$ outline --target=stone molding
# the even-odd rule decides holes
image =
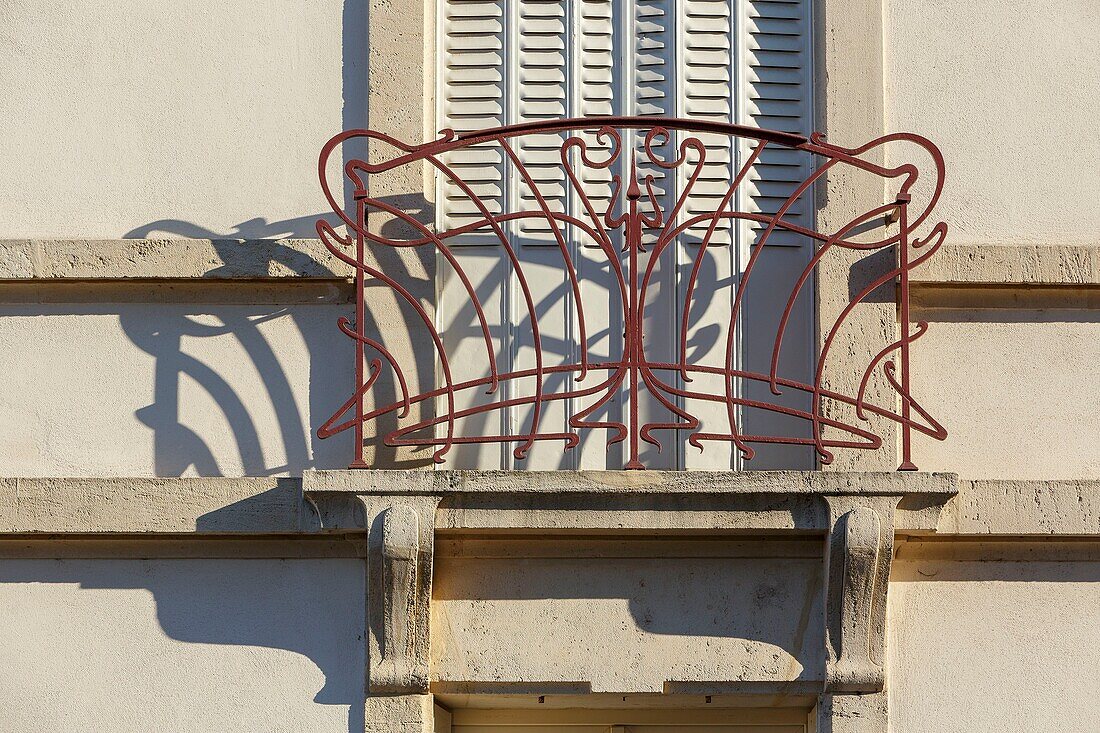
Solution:
[[[1100,481],[1093,479],[1041,481],[1005,480],[960,481],[958,498],[950,503],[938,522],[937,534],[947,536],[982,536],[997,535],[1023,538],[1032,537],[1072,536],[1095,537],[1100,535]]]
[[[1054,285],[1083,286],[1100,285],[1100,245],[957,244],[948,242],[928,262],[912,272],[911,281],[915,284],[990,285],[1007,285],[1030,286]]]
[[[229,279],[346,279],[353,276],[352,268],[331,254],[318,239],[14,239],[0,240],[0,280],[26,280]]]
[[[810,506],[804,499],[814,493],[857,493],[871,489],[887,493],[926,482],[925,491],[914,491],[899,504],[894,534],[907,537],[935,533],[940,539],[994,537],[1009,543],[1044,537],[1095,538],[1100,536],[1100,480],[995,480],[955,481],[953,474],[850,473],[830,472],[681,472],[605,472],[602,482],[596,478],[599,472],[529,472],[335,471],[306,474],[312,491],[347,492],[341,486],[357,480],[382,492],[429,495],[444,491],[453,483],[463,486],[467,497],[506,488],[527,493],[576,493],[589,485],[606,498],[617,494],[635,498],[659,491],[666,501],[697,502],[700,496],[721,497],[729,504],[737,494],[765,493],[788,498],[785,527],[792,527],[793,506]],[[15,536],[52,534],[89,537],[125,534],[185,541],[188,536],[261,535],[301,536],[336,529],[332,524],[339,516],[324,520],[304,497],[302,478],[0,477],[0,534]],[[934,497],[938,491],[959,492],[940,510]],[[443,519],[456,522],[464,513],[453,507]],[[770,521],[766,512],[751,519],[759,525]],[[350,531],[361,532],[361,525],[353,525]],[[337,512],[346,518],[352,510]]]
[[[757,533],[817,532],[823,535],[836,524],[823,497],[853,497],[853,501],[874,501],[883,496],[893,497],[899,517],[888,524],[915,533],[934,533],[942,507],[958,492],[955,474],[905,473],[769,472],[580,471],[426,471],[348,470],[305,472],[302,485],[304,496],[318,507],[324,531],[355,531],[361,526],[348,497],[438,497],[439,504],[433,528],[454,533],[473,531],[523,531],[552,532],[580,530],[612,534],[620,531]]]
[[[477,494],[516,494],[579,493],[605,495],[628,494],[722,495],[735,494],[830,495],[927,494],[956,493],[957,476],[952,473],[906,472],[892,471],[870,472],[773,471],[557,470],[538,471],[480,470],[371,470],[349,469],[308,471],[303,473],[303,490],[316,493],[354,494],[371,492],[393,495],[437,494],[450,495]]]
[[[351,268],[331,254],[318,239],[217,239],[0,239],[0,280],[158,280],[203,279],[209,280],[276,279],[346,280],[354,275]],[[948,242],[925,264],[913,271],[910,281],[916,285],[943,285],[1089,286],[1100,285],[1100,245],[1050,244],[1008,244],[956,243]]]
[[[28,477],[0,478],[0,534],[139,534],[143,535],[248,533],[253,534],[294,534],[312,530],[316,523],[315,514],[309,504],[302,500],[300,479],[272,478]]]

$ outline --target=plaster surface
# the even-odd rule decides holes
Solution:
[[[0,237],[144,237],[154,233],[174,237],[312,237],[314,216],[328,210],[316,182],[317,154],[322,143],[342,128],[360,125],[366,114],[367,0],[346,0],[205,3],[200,7],[163,0],[135,4],[104,0],[73,3],[57,0],[14,0],[5,3],[0,24],[0,87],[7,91],[0,103],[0,132],[11,144],[4,146],[3,168],[12,173],[0,181]]]
[[[914,321],[930,321],[930,328],[912,350],[912,387],[925,409],[944,423],[950,437],[941,443],[914,434],[914,461],[923,470],[956,472],[965,479],[1079,479],[1100,477],[1100,453],[1096,447],[1096,436],[1100,434],[1100,371],[1094,367],[1100,360],[1100,311],[1077,309],[1018,310],[1005,308],[949,309],[923,308],[913,314]]]
[[[364,577],[361,560],[19,560],[7,559],[0,566],[0,604],[5,610],[0,636],[0,695],[4,700],[0,728],[11,733],[76,730],[144,733],[148,731],[234,731],[277,732],[362,730],[364,644]]]
[[[1100,648],[1096,645],[1097,617],[1094,611],[1100,603],[1100,563],[956,562],[895,562],[890,594],[890,722],[893,733],[960,733],[979,730],[1047,731],[1092,731],[1100,715]]]
[[[432,612],[434,681],[445,683],[539,683],[589,686],[592,692],[661,692],[666,683],[724,681],[735,684],[822,680],[823,673],[819,559],[682,558],[520,558],[516,559],[440,558],[436,565]]]
[[[71,476],[288,475],[316,466],[346,466],[352,451],[346,434],[319,442],[314,432],[353,388],[352,342],[335,328],[337,317],[351,313],[350,305],[232,305],[155,303],[49,304],[0,304],[0,366],[9,384],[0,394],[0,474],[11,476]]]
[[[938,215],[948,223],[950,241],[957,243],[1012,244],[1095,244],[1100,214],[1092,199],[1100,186],[1100,169],[1082,162],[1100,158],[1100,140],[1092,133],[1100,103],[1094,91],[1100,86],[1100,60],[1094,52],[1095,39],[1100,35],[1100,6],[1092,0],[1053,0],[1041,3],[1007,5],[997,0],[911,2],[907,0],[885,0],[882,4],[884,31],[885,119],[887,131],[916,131],[937,143],[947,160],[948,174]]]

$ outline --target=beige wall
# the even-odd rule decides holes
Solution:
[[[1100,715],[1100,647],[1096,642],[1098,605],[1100,601],[1100,562],[950,562],[896,562],[891,587],[890,705],[892,733],[959,733],[990,730],[1070,732],[1094,730]]]
[[[914,460],[922,470],[958,472],[964,478],[1043,479],[1100,478],[1100,452],[1096,445],[1100,430],[1100,343],[1100,310],[1064,308],[1028,309],[993,307],[989,308],[921,308],[914,313],[914,320],[928,320],[930,328],[913,349],[913,382],[916,396],[946,427],[950,436],[943,443],[920,436],[914,439]]]
[[[13,732],[79,730],[86,731],[254,731],[258,733],[310,731],[346,732],[362,719],[364,584],[360,561],[348,559],[300,560],[31,560],[5,559],[0,565],[0,604],[6,618],[0,629],[0,696],[5,700],[0,713],[0,729]]]
[[[1100,431],[1100,386],[1095,368],[1100,331],[1093,260],[1100,213],[1093,203],[1100,188],[1100,142],[1092,132],[1099,109],[1100,63],[1093,48],[1100,33],[1100,6],[1092,0],[1060,0],[1035,4],[976,2],[883,0],[885,131],[912,131],[927,136],[941,148],[948,166],[945,188],[935,216],[949,224],[948,247],[916,277],[956,288],[928,293],[912,320],[929,320],[931,329],[913,348],[914,394],[950,432],[945,443],[916,438],[913,459],[922,469],[956,471],[964,478],[1050,479],[1100,477],[1100,456],[1094,442]],[[1000,245],[1015,245],[1019,256],[998,251]],[[1020,292],[1044,287],[1038,295]]]
[[[367,1],[194,3],[14,2],[0,16],[0,131],[4,136],[0,237],[307,237],[324,205],[314,177],[317,149],[331,134],[366,117]],[[365,592],[362,560],[8,560],[0,561],[0,696],[7,701],[0,729],[362,730]],[[0,304],[0,369],[19,387],[0,392],[0,475],[284,474],[347,464],[347,438],[318,442],[312,431],[345,395],[348,341],[334,328],[347,303],[306,304],[287,286],[287,300],[256,302],[124,296]],[[483,560],[444,560],[436,570],[437,681],[591,681],[596,689],[659,690],[668,676],[780,681],[819,674],[822,661],[802,648],[820,635],[820,609],[803,601],[818,560],[640,559],[606,562],[539,560],[511,576]],[[884,128],[925,133],[948,157],[948,185],[940,211],[956,244],[1088,244],[1100,229],[1094,126],[1100,70],[1093,46],[1100,33],[1100,11],[1092,0],[1059,0],[1043,4],[884,1]],[[895,732],[993,730],[1007,718],[1027,729],[1077,731],[1097,716],[1096,561],[1056,563],[901,562],[891,587],[889,686]],[[1094,310],[986,306],[926,310],[933,329],[914,348],[914,392],[953,434],[944,444],[917,443],[917,465],[974,478],[1097,477],[1099,329]],[[400,127],[421,110],[419,74],[411,85],[381,53],[371,63],[385,72],[371,90],[381,123]],[[420,14],[378,2],[386,33],[407,41],[393,57],[419,59]],[[879,98],[830,96],[830,119],[851,115],[876,128]],[[88,518],[115,509],[97,497],[57,510],[46,496],[44,513]],[[565,640],[571,655],[559,663],[530,652]],[[840,145],[865,141],[839,125],[828,131]],[[832,24],[852,22],[845,5],[829,2]],[[1074,496],[1057,509],[1068,515],[1090,503]],[[194,523],[172,508],[172,532]],[[675,578],[673,586],[644,588],[654,577]],[[108,276],[125,257],[103,263]]]
[[[318,440],[315,430],[340,404],[353,387],[351,342],[336,329],[336,318],[352,314],[350,304],[230,305],[187,303],[0,303],[0,370],[21,386],[0,391],[0,476],[298,475],[308,467],[346,467],[352,451],[347,432],[326,440]]]
[[[823,637],[819,559],[757,559],[730,557],[690,557],[691,548],[675,557],[466,559],[443,558],[437,563],[433,600],[433,678],[442,684],[504,682],[590,685],[592,692],[663,692],[666,684],[732,680],[749,684],[823,679],[822,661],[815,650]]]
[[[119,237],[156,231],[178,236],[312,236],[314,215],[328,210],[315,182],[317,154],[323,142],[340,129],[362,123],[366,109],[366,0],[202,2],[88,0],[79,4],[57,0],[11,0],[0,14],[0,131],[5,139],[0,187],[0,237]]]
[[[414,19],[415,37],[387,20],[386,6],[368,14],[368,0],[119,3],[109,0],[74,3],[13,1],[0,12],[0,134],[8,142],[0,156],[5,175],[0,182],[0,240],[30,238],[28,248],[0,241],[0,278],[267,278],[273,269],[294,274],[301,257],[268,265],[234,268],[221,240],[210,254],[156,245],[128,250],[112,238],[244,239],[262,250],[261,239],[316,237],[315,220],[329,211],[317,179],[317,158],[323,144],[342,129],[366,126],[369,93],[386,104],[398,95],[382,91],[395,84],[417,112],[414,137],[420,136],[421,85],[385,66],[367,84],[369,22],[397,32],[410,70],[422,60],[419,15],[395,10],[393,19]],[[267,294],[265,308],[221,308],[218,303],[250,303],[239,284],[206,296],[165,292],[146,299],[124,292],[125,305],[57,306],[61,303],[113,303],[114,293],[71,291],[41,308],[23,294],[16,309],[0,306],[4,366],[29,386],[1,398],[12,419],[0,425],[0,473],[9,475],[296,474],[305,468],[346,466],[352,457],[348,433],[319,443],[314,432],[352,390],[351,342],[335,325],[351,308],[296,308],[305,300],[298,283],[286,280],[284,292]],[[434,285],[429,262],[399,256],[386,266],[430,308]],[[423,341],[418,321],[384,293],[372,293],[373,333],[403,318]],[[409,346],[408,326],[385,339],[416,389],[416,350],[430,360],[431,345]],[[339,196],[343,159],[363,154],[362,146],[350,145],[331,160],[329,175]],[[70,248],[44,272],[34,255]],[[397,181],[384,192],[409,196],[423,208],[421,195]],[[172,342],[181,330],[204,333],[177,348]],[[349,273],[339,266],[311,274],[333,280]],[[382,451],[378,462],[394,465],[394,451]],[[314,241],[311,254],[334,264]],[[0,304],[9,301],[8,285],[0,282]],[[424,465],[430,460],[415,454],[404,463]],[[178,308],[168,305],[178,299],[196,304]]]
[[[885,126],[888,131],[913,131],[927,136],[940,146],[948,162],[948,178],[939,215],[949,224],[952,242],[1015,243],[1095,243],[1100,223],[1100,210],[1093,203],[1100,186],[1100,138],[1093,134],[1100,105],[1100,59],[1094,51],[1100,32],[1100,5],[1093,0],[1055,0],[1039,3],[1006,3],[995,0],[925,0],[884,0],[885,46]]]

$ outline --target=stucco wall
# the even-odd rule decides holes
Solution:
[[[1100,562],[946,562],[916,561],[895,563],[890,593],[890,704],[892,733],[959,733],[990,730],[1080,732],[1094,730],[1100,715],[1100,651],[1096,641],[1098,617],[1095,610],[1100,604]]]
[[[1100,108],[1100,59],[1095,52],[1095,41],[1100,35],[1100,5],[1093,0],[1055,0],[1039,3],[1006,3],[995,0],[925,0],[884,0],[885,126],[887,131],[913,131],[927,136],[940,146],[948,162],[948,176],[939,215],[949,223],[953,242],[1028,243],[1093,243],[1100,224],[1100,210],[1092,203],[1100,186],[1100,168],[1093,164],[1100,156],[1100,139],[1093,133]]]
[[[361,125],[366,115],[367,0],[178,3],[167,0],[133,3],[102,0],[74,3],[57,0],[11,0],[0,14],[0,130],[5,138],[0,196],[0,237],[123,237],[155,231],[177,236],[312,236],[314,215],[327,210],[315,180],[317,154],[324,141],[344,127]]]
[[[520,682],[589,686],[592,692],[662,692],[667,684],[728,680],[750,683],[820,680],[824,675],[817,649],[823,639],[819,560],[681,556],[660,558],[443,558],[437,563],[433,593],[433,677],[447,689],[447,683]]]
[[[352,342],[336,329],[336,318],[352,313],[350,304],[226,305],[192,303],[0,303],[0,370],[20,388],[0,390],[0,476],[61,476],[298,475],[308,467],[345,467],[352,456],[348,432],[323,441],[316,437],[316,428],[337,409],[353,386]]]
[[[331,134],[367,118],[367,0],[207,3],[13,0],[0,13],[0,128],[6,139],[0,188],[0,237],[308,236],[324,205],[314,175],[317,150]],[[364,703],[363,562],[328,560],[3,560],[0,564],[0,699],[0,728],[18,731],[82,728],[93,730],[405,730]],[[317,442],[312,431],[346,395],[349,342],[334,329],[347,304],[210,305],[221,301],[99,300],[0,305],[0,366],[18,387],[0,392],[0,475],[267,474],[346,465],[348,441]],[[668,677],[781,681],[819,676],[821,609],[805,600],[820,560],[622,558],[597,566],[582,560],[532,559],[519,574],[488,560],[441,561],[435,598],[436,681],[590,681],[596,689],[659,690]],[[920,131],[942,147],[949,161],[948,185],[940,211],[955,243],[1092,243],[1100,218],[1092,201],[1100,185],[1093,125],[1100,68],[1092,47],[1100,32],[1100,12],[1092,0],[1062,0],[1033,6],[977,2],[885,0],[885,129]],[[1080,731],[1099,715],[1094,609],[1100,599],[1096,563],[900,563],[891,592],[890,693],[895,732],[993,730],[1007,718],[1027,730]],[[1016,308],[990,314],[935,315],[930,333],[914,349],[914,392],[953,432],[949,443],[918,445],[917,464],[976,477],[1049,478],[1099,475],[1095,454],[1097,319]],[[370,16],[386,34],[372,56],[371,111],[383,125],[420,127],[420,69],[399,73],[421,57],[421,4],[379,2]],[[878,132],[877,37],[857,52],[846,41],[869,36],[866,20],[841,3],[826,2],[832,21],[829,79],[836,86],[846,67],[868,82],[829,96],[828,133],[840,144],[860,143]],[[89,521],[116,508],[96,496],[46,513]],[[162,528],[221,527],[204,504],[205,524],[173,512]],[[112,277],[119,259],[87,277]],[[531,652],[565,648],[564,659]],[[230,520],[245,510],[225,499]],[[408,181],[396,181],[392,193],[409,194]],[[296,531],[289,519],[275,531]]]
[[[948,440],[941,442],[919,436],[914,439],[914,460],[922,470],[958,472],[962,478],[1047,479],[1100,478],[1100,454],[1095,443],[1100,432],[1100,361],[1100,311],[1090,308],[920,308],[913,319],[929,321],[929,330],[913,348],[913,387],[919,401],[948,428]]]
[[[341,733],[362,725],[364,582],[361,561],[346,559],[300,560],[4,560],[0,565],[0,602],[5,619],[0,629],[0,729],[14,733],[72,730],[133,731],[329,731]]]

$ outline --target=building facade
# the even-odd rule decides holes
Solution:
[[[9,1],[0,13],[5,177],[0,186],[0,348],[9,384],[0,393],[0,635],[0,730],[544,733],[1094,731],[1100,695],[1100,265],[1096,117],[1100,8],[1085,0],[1021,7],[991,2],[859,0],[328,1],[184,5]],[[482,338],[503,372],[531,370],[535,351],[561,365],[590,347],[612,361],[631,321],[595,245],[573,230],[562,240],[550,217],[507,224],[515,263],[483,226],[459,234],[446,262],[430,247],[372,248],[356,264],[325,244],[315,222],[340,223],[317,182],[319,150],[340,130],[369,127],[400,144],[340,150],[321,171],[341,212],[368,198],[392,208],[364,220],[363,235],[450,231],[485,219],[471,192],[496,215],[534,207],[578,218],[587,201],[627,201],[626,157],[570,189],[564,134],[542,132],[510,147],[454,149],[450,177],[418,162],[368,174],[357,196],[349,162],[382,165],[395,150],[477,130],[595,116],[673,118],[778,132],[765,154],[737,135],[700,134],[699,194],[680,217],[721,209],[725,183],[750,162],[734,208],[758,217],[687,228],[675,239],[676,267],[655,269],[652,318],[637,321],[649,349],[673,348],[681,325],[693,359],[757,372],[793,282],[823,246],[804,232],[905,232],[904,201],[882,178],[796,152],[795,138],[848,151],[892,133],[918,133],[942,151],[946,173],[930,224],[944,222],[934,257],[895,278],[895,249],[846,252],[815,267],[802,297],[790,301],[783,364],[794,383],[813,382],[831,326],[852,301],[821,384],[834,393],[855,393],[870,358],[914,335],[904,388],[948,435],[944,441],[884,418],[877,451],[820,446],[801,425],[802,445],[756,444],[753,459],[731,438],[698,451],[684,437],[606,445],[606,440],[467,443],[412,445],[385,439],[406,420],[431,420],[532,388],[521,379],[449,408],[430,398],[322,439],[328,427],[403,395],[394,374],[356,356],[364,338],[383,344],[415,394],[441,387],[433,327],[457,369],[482,367]],[[725,324],[770,219],[809,178],[763,258],[737,339]],[[639,198],[668,213],[692,175],[642,160]],[[609,398],[602,421],[634,432],[661,411],[638,396]],[[488,411],[475,434],[513,436],[533,424],[529,405]],[[857,154],[885,171],[911,163],[913,146],[887,144]],[[569,249],[592,307],[587,334],[561,258]],[[913,408],[879,371],[866,390],[890,411]],[[573,398],[547,408],[548,425],[586,419],[589,403]],[[788,425],[740,404],[741,427],[765,433]],[[703,315],[678,321],[677,299],[698,287]],[[365,263],[392,278],[401,291],[356,279]],[[649,146],[643,128],[622,138],[636,157]],[[370,377],[373,390],[345,402]]]

